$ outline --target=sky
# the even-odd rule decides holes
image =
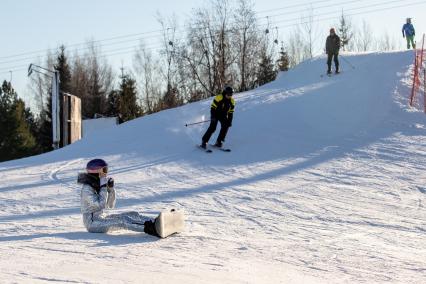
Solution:
[[[208,0],[196,0],[174,1],[170,0],[156,1],[123,0],[119,1],[107,0],[75,0],[71,1],[59,0],[54,1],[40,0],[2,0],[2,15],[0,19],[2,30],[2,38],[0,46],[0,80],[11,80],[16,91],[31,107],[35,104],[28,86],[27,70],[30,63],[42,61],[48,49],[54,49],[63,43],[71,52],[76,49],[81,50],[82,44],[90,40],[100,41],[102,52],[117,73],[120,67],[132,68],[132,55],[141,38],[154,49],[159,47],[158,38],[161,27],[156,18],[157,12],[166,17],[176,14],[181,27],[191,17],[193,9],[208,5]],[[265,28],[269,26],[271,36],[285,42],[286,37],[294,28],[296,24],[301,22],[300,18],[308,15],[310,10],[313,12],[318,32],[318,46],[322,46],[330,27],[335,26],[342,9],[355,25],[360,25],[364,19],[371,27],[374,33],[378,35],[386,32],[404,43],[401,34],[401,27],[407,17],[411,17],[417,32],[417,40],[426,30],[426,20],[422,14],[426,7],[426,1],[414,0],[403,1],[399,0],[388,1],[380,0],[314,0],[308,1],[258,0],[253,2],[259,23]]]

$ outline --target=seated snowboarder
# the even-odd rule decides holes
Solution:
[[[232,97],[233,93],[233,89],[228,86],[224,88],[221,94],[217,95],[214,99],[211,105],[211,118],[209,127],[204,135],[203,134],[202,141],[200,147],[206,149],[209,140],[211,136],[215,131],[219,121],[221,124],[221,129],[216,142],[214,146],[218,147],[222,147],[222,143],[226,140],[225,139],[228,129],[232,126],[233,114],[234,114],[235,102]]]
[[[107,177],[108,169],[107,163],[101,159],[95,159],[88,162],[86,169],[86,173],[80,173],[78,177],[78,183],[83,184],[81,191],[81,211],[83,215],[83,222],[88,232],[95,233],[104,233],[115,230],[124,229],[140,232],[144,232],[151,235],[158,236],[154,225],[155,220],[142,215],[137,212],[125,212],[117,214],[107,214],[103,209],[111,209],[115,207],[116,195],[114,187],[114,181],[112,177]]]

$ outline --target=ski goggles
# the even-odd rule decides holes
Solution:
[[[108,166],[104,166],[106,167],[92,169],[88,169],[87,172],[90,173],[102,173],[107,174],[108,172]]]

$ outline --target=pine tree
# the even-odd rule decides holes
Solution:
[[[71,73],[67,58],[65,52],[65,47],[66,46],[62,45],[59,48],[59,54],[56,60],[56,64],[54,65],[54,69],[59,72],[60,80],[60,84],[59,84],[61,92],[70,93],[72,92],[71,83]]]
[[[346,50],[346,47],[349,43],[350,39],[353,37],[353,33],[350,21],[347,18],[344,14],[342,9],[342,13],[339,22],[339,29],[338,27],[339,34],[341,41],[341,46],[343,50]]]
[[[121,121],[125,122],[136,118],[142,115],[141,109],[137,102],[137,95],[136,82],[131,76],[127,74],[123,74],[121,77],[121,81],[119,91],[118,89],[117,94],[118,100],[116,97],[116,103],[118,103],[118,114]]]
[[[288,71],[289,69],[290,60],[289,57],[288,53],[286,52],[284,47],[282,44],[281,48],[280,53],[279,51],[280,56],[278,60],[277,61],[278,70],[281,71]]]
[[[27,117],[29,110],[25,108],[25,104],[20,98],[19,100],[10,82],[4,81],[0,90],[0,129],[3,129],[0,133],[0,161],[4,161],[24,157],[35,153],[36,143],[35,139],[30,130],[30,127],[27,121]]]
[[[258,72],[257,77],[257,82],[259,86],[263,85],[276,79],[276,74],[277,74],[275,69],[274,66],[272,58],[264,51],[263,51],[261,55]]]

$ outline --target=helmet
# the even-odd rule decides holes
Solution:
[[[223,91],[223,93],[222,91],[223,95],[228,95],[226,94],[231,95],[233,94],[233,90],[232,87],[228,86],[226,86]]]
[[[330,28],[330,33],[335,33],[335,29],[334,28]]]
[[[409,23],[411,22],[411,18],[407,18],[406,20],[408,24]]]
[[[105,175],[108,171],[108,164],[102,159],[93,159],[87,163],[86,168],[87,173],[105,173]]]

